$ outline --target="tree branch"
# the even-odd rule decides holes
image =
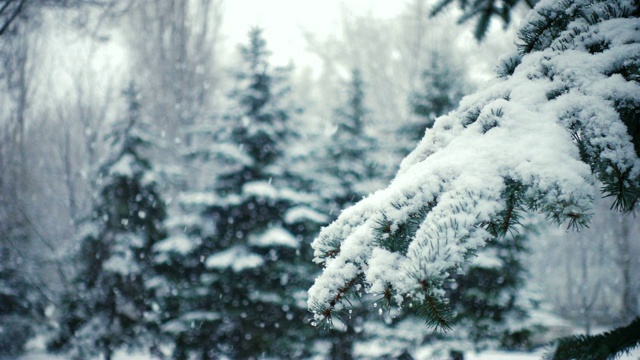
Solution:
[[[23,10],[25,4],[27,0],[8,0],[7,2],[0,11],[0,14],[5,11],[7,7],[11,3],[16,1],[20,1],[13,13],[6,19],[4,23],[0,29],[0,35],[1,37],[17,17]]]

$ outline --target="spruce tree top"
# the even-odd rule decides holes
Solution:
[[[107,134],[106,139],[108,148],[106,152],[108,157],[104,159],[98,173],[100,179],[108,178],[113,175],[116,177],[127,177],[131,178],[143,176],[152,169],[149,160],[141,153],[151,145],[151,141],[148,134],[147,124],[143,122],[140,116],[140,96],[138,91],[132,82],[123,93],[128,102],[127,116],[113,124],[111,131]],[[154,182],[155,178],[144,178],[144,182]]]
[[[594,198],[599,195],[612,196],[614,208],[624,211],[636,210],[640,193],[640,129],[637,115],[640,108],[640,35],[639,8],[636,1],[542,0],[529,15],[520,31],[519,52],[501,62],[498,79],[483,90],[462,100],[458,109],[438,119],[413,152],[402,162],[400,171],[389,187],[370,196],[342,213],[334,223],[324,229],[314,242],[315,261],[324,265],[324,269],[309,292],[308,304],[318,321],[328,320],[344,307],[343,299],[360,288],[401,304],[411,300],[431,326],[447,326],[443,283],[471,257],[474,251],[491,239],[499,239],[515,225],[523,212],[541,212],[551,220],[577,229],[589,223]]]
[[[217,190],[223,194],[240,193],[243,185],[252,181],[267,181],[281,172],[277,163],[283,152],[284,140],[288,133],[287,129],[288,109],[280,105],[280,101],[288,90],[283,84],[286,77],[286,69],[276,68],[270,69],[265,41],[262,35],[262,29],[251,29],[249,36],[249,44],[240,48],[243,58],[242,67],[236,74],[237,86],[229,95],[229,99],[235,106],[225,118],[228,125],[228,133],[223,136],[230,140],[221,151],[226,152],[220,156],[228,160],[225,168],[219,171]]]

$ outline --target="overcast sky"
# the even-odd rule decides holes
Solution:
[[[304,0],[232,0],[225,3],[224,27],[227,38],[227,45],[245,43],[247,31],[253,26],[258,26],[264,29],[264,34],[269,46],[273,53],[273,61],[279,63],[286,62],[291,59],[295,59],[296,63],[308,61],[303,54],[305,43],[301,35],[301,30],[306,30],[318,34],[326,35],[333,32],[337,32],[342,14],[344,9],[354,15],[370,13],[376,17],[391,17],[399,13],[405,5],[405,0],[324,0],[320,1]]]
[[[306,43],[302,35],[302,31],[307,31],[321,37],[340,33],[341,17],[345,14],[350,16],[371,15],[375,18],[389,18],[397,16],[408,4],[410,0],[323,0],[319,1],[309,0],[226,0],[224,6],[223,26],[226,50],[233,50],[237,45],[246,43],[248,30],[255,25],[263,28],[268,47],[272,52],[271,62],[282,66],[292,60],[297,68],[320,66],[320,59],[305,50]],[[500,22],[494,20],[485,41],[479,47],[473,38],[472,31],[454,25],[457,14],[453,16],[450,31],[462,33],[458,39],[466,43],[474,57],[479,60],[475,66],[479,70],[471,73],[479,80],[493,79],[493,70],[498,57],[512,48],[520,15],[517,11],[509,31],[505,31]],[[456,7],[445,10],[455,12]],[[427,1],[428,4],[436,1]]]

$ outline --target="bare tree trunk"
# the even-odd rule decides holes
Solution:
[[[73,168],[72,161],[71,130],[69,126],[67,126],[64,132],[63,147],[63,167],[65,184],[67,188],[68,196],[69,215],[74,226],[75,226],[78,220],[78,209],[76,199],[75,172]]]
[[[575,306],[574,293],[573,287],[575,283],[573,272],[573,267],[572,260],[573,256],[572,254],[571,247],[575,244],[567,239],[565,243],[566,250],[565,248],[564,254],[566,254],[565,264],[565,268],[566,282],[565,287],[567,296],[564,308],[566,314],[567,308]],[[567,303],[570,306],[566,306]]]
[[[597,247],[597,250],[593,251],[593,246],[590,242],[591,239],[587,236],[583,236],[582,238],[578,239],[580,252],[580,268],[581,272],[579,288],[581,313],[582,313],[586,336],[591,334],[594,318],[594,307],[601,293],[602,283],[600,276],[598,276],[594,279],[590,269],[601,269],[603,265],[604,255],[603,243],[600,241]],[[594,263],[593,258],[589,255],[597,256],[598,264]]]
[[[160,157],[166,162],[174,161],[177,154],[188,152],[198,139],[193,134],[193,127],[207,122],[215,112],[215,92],[220,76],[218,66],[218,51],[221,29],[223,0],[195,0],[191,1],[159,0],[152,2],[136,2],[130,14],[129,31],[127,35],[133,59],[135,78],[142,86],[141,92],[145,102],[146,115],[155,120],[156,131],[167,139],[166,144]],[[172,180],[177,190],[196,185],[208,176],[199,171],[198,167],[182,172],[192,174],[188,178],[177,176]]]
[[[628,222],[628,216],[622,215],[620,217],[620,235],[616,241],[620,255],[619,264],[622,275],[622,288],[621,318],[622,322],[626,323],[638,315],[637,302],[637,296],[632,288],[631,250],[630,237],[630,226]]]

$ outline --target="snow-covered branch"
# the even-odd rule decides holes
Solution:
[[[422,303],[432,298],[443,299],[442,283],[460,268],[475,251],[489,240],[503,236],[517,220],[518,212],[540,212],[555,222],[578,228],[589,222],[592,203],[599,191],[598,180],[604,184],[602,194],[616,197],[615,206],[627,212],[637,206],[640,186],[639,139],[636,120],[640,102],[638,71],[640,67],[640,36],[637,4],[632,1],[598,2],[582,0],[559,1],[541,1],[528,17],[520,33],[520,52],[503,63],[512,65],[499,70],[501,77],[485,89],[463,99],[458,109],[438,119],[414,151],[403,161],[396,177],[388,187],[371,195],[345,211],[335,222],[323,230],[313,244],[316,262],[324,264],[324,269],[309,292],[309,307],[319,321],[330,317],[333,311],[341,309],[344,294],[362,284],[367,292],[376,293],[390,289],[399,306],[406,300]]]

